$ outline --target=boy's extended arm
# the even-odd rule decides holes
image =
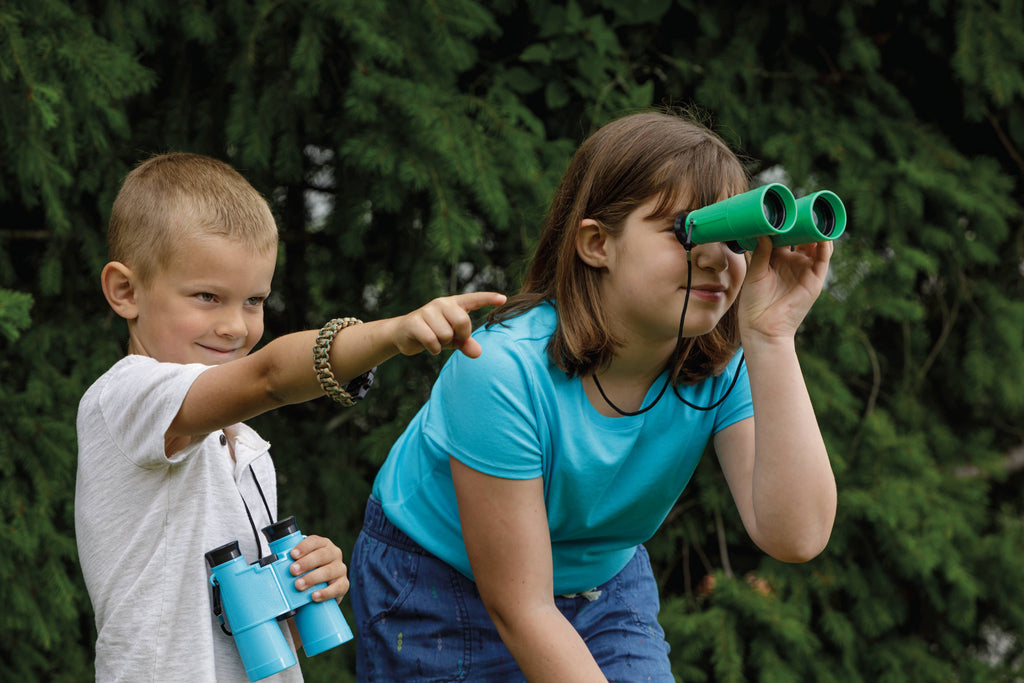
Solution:
[[[183,437],[207,434],[281,406],[311,400],[324,394],[313,367],[313,350],[318,331],[310,330],[286,335],[270,342],[263,348],[243,358],[212,367],[195,380],[165,435],[168,444]],[[484,306],[502,304],[505,295],[489,292],[475,292],[436,299],[407,315],[351,326],[338,332],[331,347],[330,360],[333,373],[342,385],[397,354],[412,355],[425,349],[435,355],[445,348],[456,348],[472,358],[480,355],[480,346],[471,338],[472,324],[468,312]]]

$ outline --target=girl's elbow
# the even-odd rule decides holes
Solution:
[[[758,547],[776,560],[796,564],[812,560],[823,552],[828,543],[833,527],[834,516],[813,524],[801,524],[797,527],[791,527],[785,530],[775,528],[774,534],[768,529],[761,529],[767,533],[760,533],[754,540]]]
[[[526,626],[535,622],[537,615],[547,607],[543,602],[529,601],[512,593],[504,593],[497,596],[489,595],[485,596],[482,591],[481,600],[488,614],[501,636],[505,638]]]
[[[780,540],[762,547],[765,552],[775,559],[787,563],[803,563],[813,560],[826,549],[831,533],[831,524],[828,527],[817,532],[810,531],[799,534],[794,537]]]
[[[777,553],[769,553],[777,560],[788,563],[804,563],[812,560],[822,553],[827,545],[827,538],[825,542],[813,544],[807,543],[789,548]]]

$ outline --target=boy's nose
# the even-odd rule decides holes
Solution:
[[[226,310],[218,321],[215,331],[220,336],[228,338],[244,338],[247,334],[248,330],[244,316],[242,311]]]

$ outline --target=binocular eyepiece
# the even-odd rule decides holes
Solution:
[[[818,191],[797,199],[787,187],[778,183],[771,183],[761,187],[677,216],[674,227],[677,239],[689,249],[696,245],[714,242],[725,242],[736,252],[754,250],[759,236],[771,236],[774,247],[789,246],[837,239],[845,230],[847,220],[845,207],[837,195],[827,190]]]
[[[293,617],[306,655],[313,656],[352,639],[353,635],[336,601],[312,602],[312,593],[328,584],[322,583],[303,591],[295,590],[294,579],[289,570],[292,563],[289,553],[304,537],[293,516],[262,529],[272,554],[251,565],[247,565],[236,540],[207,552],[205,558],[211,569],[210,583],[213,587],[213,609],[224,629],[224,616],[232,630],[226,632],[233,636],[249,680],[256,681],[295,665],[297,661],[277,621]]]

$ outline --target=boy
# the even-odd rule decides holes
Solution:
[[[353,319],[333,320],[322,329],[285,335],[249,356],[263,332],[263,304],[269,294],[277,253],[278,232],[267,202],[230,165],[196,154],[167,154],[145,161],[128,175],[114,203],[109,228],[110,261],[101,272],[102,291],[113,310],[127,321],[130,353],[95,382],[81,400],[78,417],[79,458],[76,493],[76,534],[83,573],[97,618],[96,671],[98,681],[247,681],[234,641],[221,631],[211,609],[205,552],[236,539],[249,562],[270,551],[258,530],[276,520],[277,492],[269,445],[241,421],[283,405],[310,400],[326,393],[349,406],[353,399],[342,386],[394,355],[458,348],[471,357],[479,354],[467,311],[505,301],[501,294],[476,293],[438,299],[406,316],[360,324]],[[327,538],[308,536],[291,553],[297,590],[326,581],[313,600],[338,599],[349,589],[341,551]],[[283,671],[272,680],[302,680],[298,666]]]

